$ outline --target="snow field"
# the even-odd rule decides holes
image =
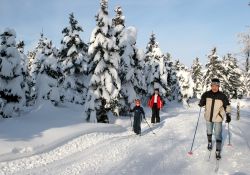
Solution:
[[[41,153],[34,153],[34,155],[24,157],[13,160],[7,160],[0,162],[0,175],[15,174],[21,175],[34,174],[39,175],[46,174],[50,175],[58,174],[62,175],[73,174],[77,174],[90,175],[97,174],[101,175],[106,174],[112,175],[123,174],[135,175],[140,174],[151,175],[155,174],[160,175],[166,174],[187,175],[195,174],[204,175],[216,174],[214,171],[215,167],[215,157],[213,149],[210,160],[208,162],[208,152],[206,148],[207,144],[205,121],[203,118],[203,109],[201,116],[193,149],[193,156],[187,154],[190,149],[199,110],[195,104],[190,104],[191,108],[186,109],[177,104],[170,104],[161,112],[162,122],[151,126],[156,135],[152,134],[146,123],[142,122],[142,136],[135,136],[131,130],[129,117],[122,117],[114,121],[115,124],[108,125],[102,124],[83,124],[82,133],[78,136],[72,137],[68,136],[64,142],[58,142],[55,148],[46,149]],[[243,107],[241,111],[241,119],[237,122],[235,115],[235,108],[233,108],[232,119],[230,126],[232,146],[228,146],[228,138],[227,125],[223,123],[223,136],[224,140],[223,145],[222,157],[219,170],[217,174],[223,175],[246,175],[250,173],[250,161],[249,157],[250,149],[249,147],[250,135],[248,131],[250,121],[248,108]],[[31,144],[30,149],[36,150]],[[46,105],[42,107],[48,110]],[[146,116],[151,115],[148,112]],[[148,122],[151,120],[147,117]],[[246,105],[250,104],[246,101]],[[84,128],[85,125],[88,129]]]

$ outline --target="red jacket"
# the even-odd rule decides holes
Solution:
[[[159,94],[157,97],[157,105],[158,109],[161,109],[163,107],[163,103]],[[148,105],[151,109],[153,107],[154,103],[154,95],[152,95],[148,102]]]

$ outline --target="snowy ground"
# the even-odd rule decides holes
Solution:
[[[207,144],[204,119],[201,117],[198,128],[192,156],[187,154],[190,149],[194,131],[198,116],[199,109],[196,103],[192,103],[190,108],[186,109],[178,104],[170,104],[161,111],[162,123],[152,126],[156,135],[152,134],[148,128],[146,122],[142,124],[143,131],[142,136],[136,136],[131,132],[130,121],[129,117],[122,117],[114,121],[114,124],[93,124],[85,123],[82,114],[82,107],[69,105],[64,107],[55,108],[48,103],[44,103],[22,117],[5,120],[0,119],[0,175],[4,175],[15,174],[19,175],[30,174],[50,175],[61,174],[59,175],[68,174],[73,175],[78,174],[89,175],[98,174],[118,175],[122,174],[133,175],[137,175],[141,174],[148,175],[182,175],[207,175],[211,174],[230,175],[250,175],[250,100],[242,100],[241,103],[242,108],[240,121],[236,120],[235,103],[233,105],[233,120],[230,125],[232,146],[228,146],[228,135],[226,123],[223,128],[224,144],[219,170],[216,174],[214,171],[215,167],[214,149],[210,161],[208,161],[208,153],[206,149]],[[147,116],[150,116],[150,111],[148,110]]]

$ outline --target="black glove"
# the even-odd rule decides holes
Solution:
[[[226,123],[230,123],[231,121],[231,115],[232,114],[228,113],[226,115]]]
[[[198,106],[201,107],[203,106],[199,103]]]

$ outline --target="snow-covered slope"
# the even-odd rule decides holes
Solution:
[[[53,175],[58,174],[81,174],[85,175],[102,174],[116,175],[120,174],[139,175],[137,174],[154,175],[161,175],[165,174],[176,175],[182,174],[187,175],[204,175],[215,174],[214,169],[216,163],[213,150],[211,159],[208,161],[208,153],[206,149],[207,144],[205,122],[202,116],[198,128],[192,156],[187,154],[190,149],[194,131],[198,116],[199,109],[194,102],[188,110],[177,104],[168,104],[161,112],[162,122],[151,127],[156,134],[152,134],[146,123],[142,123],[143,136],[135,136],[131,130],[129,117],[124,117],[114,120],[114,124],[94,124],[84,123],[83,109],[79,106],[73,106],[69,105],[64,107],[56,108],[47,103],[43,103],[39,107],[22,117],[5,120],[0,120],[0,175],[5,174],[16,174],[20,175],[27,174],[49,174]],[[236,121],[235,104],[232,115],[233,119],[230,124],[231,138],[232,146],[228,146],[228,132],[226,123],[223,128],[224,145],[219,170],[217,174],[230,175],[245,175],[250,174],[250,134],[248,131],[250,127],[250,120],[249,113],[250,101],[246,100],[241,100],[241,119]],[[147,120],[150,121],[150,111],[146,110],[148,115]]]

